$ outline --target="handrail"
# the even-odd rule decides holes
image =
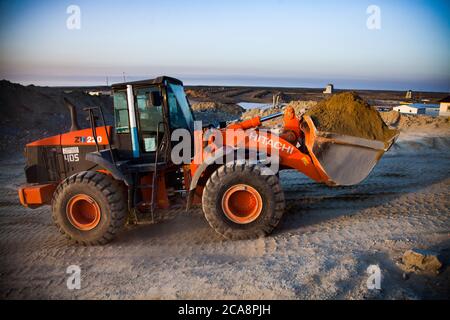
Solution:
[[[156,192],[155,191],[157,175],[157,168],[159,152],[160,147],[159,142],[159,136],[160,126],[161,124],[165,125],[164,124],[163,122],[159,122],[157,126],[156,137],[156,145],[154,167],[152,179],[152,191],[151,210],[152,222],[154,222],[154,209]]]
[[[99,107],[92,107],[84,108],[85,111],[88,111],[89,115],[89,119],[93,136],[96,146],[97,152],[100,152],[98,143],[97,132],[97,128],[94,111],[96,109],[100,110],[99,111],[105,132],[108,143],[109,150],[111,158],[111,160],[114,166],[116,166],[116,163],[113,151],[112,150],[111,140],[108,131],[105,119],[101,106]]]
[[[110,137],[107,128],[106,123],[102,109],[102,108],[100,105],[99,108],[100,113],[103,123],[105,131],[106,136],[108,141],[108,144],[110,152],[112,162],[116,167],[116,162],[114,156],[114,152],[113,154],[112,147]]]

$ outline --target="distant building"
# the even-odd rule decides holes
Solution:
[[[334,88],[333,84],[328,84],[323,92],[325,94],[332,94],[334,90]]]
[[[410,90],[409,89],[406,93],[405,98],[408,99],[412,99],[412,91]]]
[[[439,101],[440,105],[439,112],[439,116],[450,116],[450,96],[447,96],[447,97]]]
[[[417,104],[409,104],[405,105],[401,105],[393,108],[394,111],[397,111],[401,113],[410,114],[425,114],[426,112],[426,107],[425,105]]]

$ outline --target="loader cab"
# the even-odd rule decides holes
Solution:
[[[184,91],[182,82],[176,79],[168,77],[160,77],[156,79],[124,83],[113,85],[115,129],[114,143],[120,159],[134,159],[139,162],[153,162],[157,150],[163,157],[171,144],[170,139],[171,132],[176,129],[186,129],[192,133],[194,120],[192,112]]]

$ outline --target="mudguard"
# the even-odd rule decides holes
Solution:
[[[239,149],[232,147],[228,146],[224,146],[214,152],[214,155],[206,159],[197,169],[192,177],[188,194],[187,205],[186,210],[189,210],[192,203],[194,194],[198,184],[199,179],[208,167],[216,162],[217,160],[225,158],[232,153],[238,152]],[[267,174],[276,174],[271,171]],[[228,162],[221,162],[221,164],[225,164]],[[235,160],[234,156],[232,161],[236,161]],[[260,151],[259,155],[263,154]]]
[[[123,181],[127,186],[131,186],[133,183],[130,177],[125,176],[114,164],[112,161],[109,150],[105,150],[98,152],[93,152],[86,154],[86,160],[94,163],[102,167],[111,173],[112,176],[117,180]]]

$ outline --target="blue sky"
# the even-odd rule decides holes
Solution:
[[[180,1],[172,0],[160,1],[106,0],[86,1],[75,0],[67,1],[0,1],[0,77],[27,84],[69,85],[76,84],[85,85],[104,84],[107,75],[112,82],[121,80],[124,71],[128,81],[165,74],[179,77],[187,84],[223,84],[296,86],[317,87],[332,81],[337,88],[353,88],[450,91],[450,1],[403,1],[399,0],[295,1],[282,0],[264,1]],[[81,8],[81,30],[66,29],[67,8],[72,3]],[[369,15],[366,10],[372,3],[381,9],[381,30],[370,30],[365,26]]]

